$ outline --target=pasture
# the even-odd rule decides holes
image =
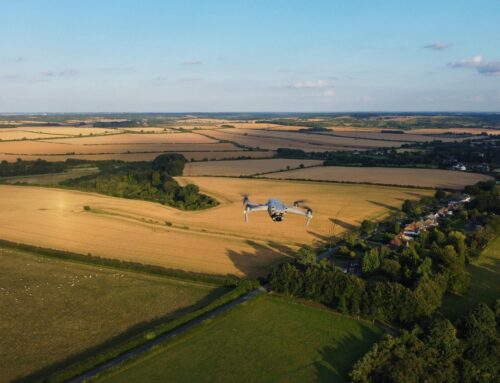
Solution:
[[[184,175],[189,176],[230,176],[234,177],[243,176],[249,176],[262,173],[273,172],[283,170],[298,168],[302,166],[307,167],[321,165],[323,161],[315,160],[278,159],[258,159],[254,160],[219,161],[217,161],[187,163],[184,170]]]
[[[77,355],[111,340],[125,332],[138,332],[146,323],[160,319],[165,320],[173,319],[206,303],[220,294],[221,290],[199,283],[171,279],[138,273],[38,256],[27,252],[0,247],[0,310],[1,314],[0,327],[1,346],[0,351],[0,381],[5,382],[30,374]]]
[[[328,181],[381,184],[424,187],[433,188],[462,189],[464,186],[491,179],[491,177],[482,174],[438,169],[398,168],[370,167],[321,166],[308,169],[297,169],[283,172],[267,174],[262,177],[277,179],[298,179],[322,181]]]
[[[480,256],[479,260],[467,266],[467,270],[471,273],[471,287],[463,296],[451,295],[447,295],[444,300],[442,308],[443,314],[452,320],[456,320],[482,302],[493,306],[496,300],[500,299],[500,235],[494,240],[493,240]]]
[[[221,204],[214,208],[198,211],[182,211],[147,201],[129,200],[84,192],[26,186],[0,185],[0,238],[45,247],[163,266],[169,268],[217,274],[227,274],[256,276],[265,274],[271,265],[283,260],[285,255],[302,244],[328,239],[335,228],[335,235],[360,224],[363,219],[378,219],[399,208],[405,199],[414,199],[431,194],[431,191],[368,185],[333,184],[312,182],[208,177],[180,177],[178,181],[198,184],[202,192],[216,197]],[[265,202],[270,197],[281,198],[286,204],[307,197],[314,212],[314,219],[306,229],[304,217],[290,215],[281,223],[272,222],[265,212],[251,215],[249,224],[244,223],[242,208],[242,196],[247,194],[256,202]],[[83,209],[89,205],[90,211]]]
[[[98,380],[105,382],[162,382],[167,378],[173,382],[313,382],[348,382],[347,375],[353,363],[370,349],[371,345],[381,337],[381,331],[370,323],[343,316],[321,308],[311,307],[274,297],[258,297],[233,310],[222,317],[214,320],[147,355]]]

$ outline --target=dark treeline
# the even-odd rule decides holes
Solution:
[[[0,177],[20,176],[27,175],[32,175],[54,173],[58,173],[63,171],[67,169],[70,164],[75,165],[74,163],[66,162],[49,162],[44,160],[38,159],[34,161],[25,161],[18,158],[16,162],[8,162],[4,160],[0,162]]]
[[[356,363],[350,374],[351,381],[355,383],[390,383],[403,382],[408,383],[431,382],[498,382],[500,371],[500,301],[497,301],[493,310],[485,304],[481,304],[462,318],[454,325],[446,319],[438,318],[429,321],[422,326],[416,326],[410,331],[403,331],[402,335],[395,337],[387,336],[380,342],[374,345],[371,351]]]
[[[114,196],[133,199],[139,199],[157,202],[185,210],[197,210],[212,207],[218,205],[216,200],[199,192],[198,186],[191,184],[182,187],[171,177],[182,175],[183,170],[186,159],[180,154],[173,153],[158,156],[153,162],[131,162],[127,163],[112,161],[99,163],[101,171],[97,174],[65,181],[60,184],[85,191],[91,191]]]
[[[430,316],[441,305],[443,296],[447,292],[458,294],[464,293],[469,287],[470,277],[465,267],[466,263],[477,256],[500,230],[499,203],[499,188],[493,181],[480,183],[468,189],[472,196],[472,200],[467,207],[462,207],[452,215],[442,220],[439,227],[422,232],[406,245],[395,246],[373,241],[371,237],[363,237],[353,233],[349,234],[337,244],[336,255],[349,258],[359,263],[359,276],[352,273],[345,273],[329,262],[317,263],[309,257],[304,257],[302,250],[294,263],[283,264],[274,269],[269,278],[269,285],[273,291],[316,301],[344,313],[380,320],[408,324]],[[440,190],[434,198],[427,197],[418,203],[406,204],[406,220],[410,220],[430,205],[437,206],[449,197]],[[374,237],[386,238],[386,243],[401,231],[400,217],[393,222],[389,221],[383,223],[386,232],[378,232]],[[372,226],[366,224],[361,228],[367,232],[374,230]]]
[[[298,149],[278,148],[276,156],[280,158],[299,158],[324,160],[324,164],[328,166],[379,166],[402,167],[430,167],[447,168],[458,162],[477,165],[485,163],[494,168],[500,167],[500,140],[492,138],[478,141],[467,140],[462,142],[445,143],[438,141],[406,145],[402,146],[417,150],[405,151],[393,149],[378,149],[359,152],[348,151],[326,152],[317,152],[307,153]]]

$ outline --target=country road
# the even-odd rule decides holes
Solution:
[[[149,351],[154,347],[160,344],[165,343],[190,330],[201,325],[206,321],[214,318],[229,311],[235,307],[259,295],[267,292],[266,286],[262,286],[257,289],[253,290],[246,294],[190,321],[165,334],[158,337],[144,344],[114,358],[70,380],[69,383],[83,383],[100,374],[129,360]]]

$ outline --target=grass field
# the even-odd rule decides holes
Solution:
[[[202,191],[217,198],[221,205],[207,210],[187,212],[145,201],[130,200],[83,192],[27,186],[0,185],[0,238],[46,247],[158,265],[185,270],[220,274],[261,275],[266,273],[270,265],[282,260],[284,254],[289,254],[289,248],[328,238],[336,221],[335,235],[358,225],[364,219],[377,219],[400,207],[403,200],[429,195],[432,191],[367,185],[332,184],[311,182],[207,177],[184,177],[179,179],[180,183],[191,182],[199,185]],[[270,197],[281,198],[286,204],[306,197],[315,214],[311,224],[306,229],[304,217],[289,215],[283,223],[273,223],[265,212],[252,214],[249,224],[244,223],[241,197],[246,193],[256,202],[265,202]],[[83,206],[90,206],[91,211],[85,211]]]
[[[324,181],[352,182],[411,186],[454,189],[462,189],[464,186],[491,179],[491,177],[480,174],[446,170],[434,169],[364,167],[321,166],[309,169],[297,169],[283,172],[267,174],[263,177],[269,178],[282,179],[302,179]]]
[[[302,165],[306,167],[321,165],[323,161],[315,160],[276,159],[259,159],[255,160],[218,161],[212,161],[191,163],[187,163],[184,170],[184,175],[189,176],[231,176],[235,177],[242,176],[246,176],[282,170],[298,168]]]
[[[0,248],[0,340],[0,381],[4,382],[29,374],[104,343],[133,328],[139,329],[141,325],[162,318],[167,321],[206,303],[222,292],[208,285],[165,278],[37,256],[23,251]]]
[[[471,275],[471,288],[462,296],[455,296],[449,295],[444,299],[442,310],[445,316],[451,319],[455,320],[465,314],[479,303],[483,302],[492,305],[500,298],[500,235],[484,250],[477,262],[468,266],[468,270]]]
[[[354,362],[364,354],[381,335],[380,330],[370,324],[318,308],[314,308],[272,297],[260,297],[248,302],[224,316],[204,325],[192,333],[183,336],[171,344],[133,363],[126,368],[100,380],[106,382],[192,382],[348,382],[347,375]]]

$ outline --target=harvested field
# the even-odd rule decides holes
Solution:
[[[107,382],[163,382],[167,378],[173,382],[288,382],[303,382],[334,383],[349,382],[348,373],[354,362],[370,349],[371,345],[381,337],[382,331],[369,322],[358,320],[319,308],[311,307],[274,297],[259,297],[248,302],[222,317],[205,324],[194,333],[186,335],[113,373],[97,380]]]
[[[231,141],[249,147],[256,147],[274,150],[281,147],[300,149],[307,151],[322,151],[364,149],[380,147],[400,147],[404,142],[394,142],[364,139],[360,139],[331,136],[324,134],[313,134],[260,130],[262,131],[238,129],[225,129],[203,133],[215,139]]]
[[[155,143],[134,143],[102,144],[90,144],[85,141],[89,138],[83,138],[79,139],[70,139],[76,142],[68,142],[64,139],[49,141],[22,141],[0,142],[0,154],[4,154],[17,155],[21,154],[30,155],[50,155],[73,154],[106,154],[134,152],[138,153],[157,152],[164,152],[203,151],[229,151],[238,150],[239,148],[230,143],[219,143],[215,141],[212,143]],[[151,137],[157,135],[147,135]]]
[[[64,172],[60,173],[47,174],[26,176],[20,176],[12,177],[0,178],[0,181],[10,184],[14,184],[18,183],[38,185],[55,185],[61,182],[66,180],[78,178],[89,175],[97,173],[99,169],[95,167],[80,167],[78,168],[74,168]]]
[[[448,129],[433,128],[429,129],[413,129],[408,131],[409,133],[416,134],[430,134],[428,135],[437,134],[473,134],[478,135],[484,132],[491,135],[500,135],[500,129],[492,129],[470,128],[450,128]]]
[[[232,176],[230,177],[246,176],[282,170],[298,168],[302,165],[306,167],[321,165],[324,161],[314,160],[277,159],[258,159],[254,160],[217,161],[198,162],[185,164],[184,175],[189,176]]]
[[[322,166],[309,169],[299,169],[265,175],[262,177],[278,179],[300,179],[322,181],[354,182],[395,185],[437,188],[456,189],[462,189],[464,186],[492,179],[491,177],[481,174],[447,170],[434,169],[401,168],[363,167]]]
[[[401,206],[403,200],[431,194],[431,191],[364,185],[332,184],[311,182],[201,177],[183,177],[178,179],[182,183],[190,182],[198,185],[202,191],[216,197],[221,203],[218,207],[201,211],[187,212],[145,201],[123,199],[75,191],[25,186],[0,185],[0,238],[46,247],[158,265],[185,270],[218,274],[261,275],[266,273],[269,266],[283,259],[289,248],[326,238],[332,230],[332,217],[337,217],[337,233],[359,224],[364,219],[376,219]],[[265,212],[252,215],[248,224],[244,223],[241,203],[243,194],[248,194],[256,202],[265,202],[270,197],[281,198],[286,204],[306,197],[314,211],[314,218],[308,228],[304,227],[304,218],[290,214],[284,223],[273,223]],[[85,211],[83,206],[90,206],[91,211]]]
[[[1,340],[0,355],[0,381],[7,382],[35,372],[106,342],[135,326],[160,318],[166,320],[178,317],[183,312],[190,311],[208,302],[222,291],[206,285],[192,282],[186,282],[160,277],[38,256],[27,252],[0,247],[0,313],[0,336]]]
[[[148,152],[142,153],[133,153],[135,152],[126,153],[88,154],[70,154],[48,155],[24,154],[12,154],[0,153],[0,161],[4,160],[13,162],[20,158],[24,160],[35,160],[39,158],[49,161],[63,161],[69,158],[75,159],[96,160],[94,161],[105,160],[140,161],[151,161],[159,155],[163,153],[167,153],[167,151],[155,151],[154,148],[149,148]],[[198,161],[209,160],[232,159],[243,157],[248,158],[269,158],[274,156],[276,152],[270,151],[254,151],[232,150],[216,150],[212,151],[174,151],[184,155],[189,161],[193,160]]]
[[[235,123],[231,122],[227,122],[226,125],[231,125],[238,129],[244,129],[267,130],[275,130],[280,131],[284,130],[289,131],[294,131],[302,129],[307,129],[307,127],[301,126],[288,126],[275,124],[250,122],[246,123],[235,122]]]
[[[147,144],[208,144],[217,143],[218,141],[199,134],[191,133],[161,133],[157,134],[123,134],[94,137],[87,137],[83,139],[76,138],[72,138],[57,140],[58,143],[65,144],[103,145],[124,145]]]
[[[406,133],[400,133],[402,134],[394,133],[370,132],[361,132],[354,131],[350,132],[321,133],[319,134],[332,135],[349,138],[360,139],[380,140],[385,141],[400,141],[406,143],[410,141],[413,142],[427,142],[435,140],[440,140],[444,142],[448,142],[461,141],[467,138],[462,137],[458,138],[435,137],[427,135],[421,135]]]

